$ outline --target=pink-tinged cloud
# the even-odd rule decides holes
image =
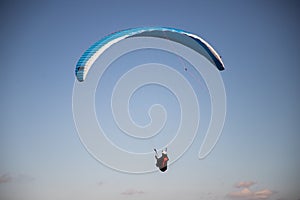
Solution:
[[[270,198],[270,197],[275,193],[268,189],[267,189],[256,191],[251,191],[251,190],[247,188],[243,188],[242,190],[234,192],[229,193],[227,196],[232,199],[249,200],[266,200]]]
[[[246,199],[253,196],[253,192],[248,189],[249,188],[245,188],[240,191],[232,192],[228,194],[229,197],[234,198],[244,198]]]
[[[7,183],[12,181],[12,177],[8,174],[4,174],[0,176],[0,184]]]
[[[235,187],[240,188],[248,188],[255,184],[255,182],[251,181],[243,181],[238,183],[237,184],[236,182]]]
[[[268,189],[263,189],[265,190],[258,191],[254,193],[254,197],[257,199],[267,199],[275,192],[272,192],[272,191]]]
[[[123,195],[138,195],[143,194],[146,192],[139,190],[129,189],[121,193]]]

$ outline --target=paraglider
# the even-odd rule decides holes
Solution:
[[[106,165],[118,170],[135,173],[157,171],[153,162],[153,153],[149,152],[146,154],[137,154],[133,156],[131,152],[124,151],[111,144],[105,135],[103,129],[97,124],[97,120],[88,120],[95,118],[95,106],[90,106],[95,104],[95,92],[101,76],[112,62],[120,56],[135,49],[151,48],[164,50],[184,59],[196,68],[184,66],[185,61],[182,63],[184,72],[187,77],[195,78],[193,73],[196,69],[201,75],[205,72],[203,76],[211,97],[211,108],[216,107],[219,109],[212,109],[211,114],[211,122],[199,153],[199,158],[204,158],[212,149],[215,145],[219,137],[224,124],[226,109],[226,99],[224,87],[222,80],[218,72],[224,70],[224,65],[220,56],[205,40],[194,34],[179,29],[160,27],[148,27],[144,28],[134,28],[113,33],[96,42],[84,52],[76,64],[75,73],[77,81],[75,81],[73,95],[73,111],[77,129],[78,129],[84,145],[95,158]],[[175,149],[174,146],[180,146],[176,152],[172,152],[172,158],[170,162],[166,150],[159,156],[156,151],[156,166],[160,171],[165,172],[168,168],[168,160],[170,165],[183,155],[181,153],[192,144],[188,142],[194,138],[198,128],[198,110],[197,98],[189,88],[185,81],[181,81],[183,84],[179,91],[176,86],[170,84],[170,91],[178,92],[179,102],[183,104],[181,111],[182,119],[186,119],[185,115],[196,120],[182,120],[183,128],[177,130],[176,139],[172,140],[168,145],[170,149]],[[123,165],[122,162],[116,162],[103,156],[104,149],[109,148],[121,157],[138,162],[140,162],[147,155],[147,169],[139,165]],[[168,83],[175,81],[164,81],[166,76],[161,76],[161,70],[151,70],[158,72],[157,77],[163,77],[155,79],[155,83],[167,83],[162,85],[169,86]],[[121,113],[128,113],[123,111],[126,106],[111,106],[111,108]],[[87,135],[85,129],[92,127],[102,133],[90,132]],[[135,126],[135,123],[125,123],[133,126],[134,130],[138,130],[145,127]],[[136,131],[129,131],[118,124],[128,135]],[[128,41],[138,46],[122,45]],[[146,39],[149,38],[158,42],[154,45]],[[138,41],[143,44],[143,41],[147,41],[146,45],[141,45],[137,42],[133,43],[132,41]],[[126,95],[126,98],[112,98],[112,102],[119,102],[113,99],[128,99]],[[150,75],[147,83],[153,83]],[[181,146],[176,144],[184,138]],[[96,141],[101,141],[103,145],[97,145]],[[201,66],[202,59],[207,67]],[[116,114],[116,118],[124,115]],[[164,69],[169,67],[165,66],[158,69]],[[115,103],[110,105],[124,105]],[[129,91],[134,91],[132,86]],[[167,43],[168,47],[162,45]],[[182,88],[187,88],[187,90],[182,90]],[[149,69],[148,65],[142,65],[147,67]],[[189,130],[187,134],[186,127]],[[143,79],[141,83],[145,83]],[[188,95],[184,95],[189,91]]]
[[[134,37],[149,37],[160,38],[173,41],[181,44],[192,49],[205,57],[220,71],[224,70],[224,65],[219,55],[208,43],[198,36],[194,34],[181,30],[173,28],[159,27],[147,27],[143,28],[135,28],[121,31],[113,33],[109,35],[98,41],[94,44],[82,55],[77,63],[75,71],[76,76],[78,81],[81,82],[85,80],[90,69],[90,68],[100,55],[111,46],[119,41]]]
[[[169,160],[168,156],[167,155],[167,147],[166,149],[162,151],[162,153],[161,157],[158,157],[158,154],[156,149],[154,149],[154,150],[156,154],[155,156],[156,160],[156,167],[157,167],[161,170],[159,171],[165,172],[167,169],[167,163]]]

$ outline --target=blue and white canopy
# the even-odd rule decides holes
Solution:
[[[181,30],[172,28],[158,27],[146,27],[144,28],[135,28],[121,31],[113,33],[96,42],[87,50],[83,54],[76,65],[75,74],[77,78],[80,82],[84,81],[87,75],[90,68],[98,57],[107,49],[112,45],[124,39],[132,37],[154,37],[161,38],[169,40],[180,43],[192,49],[206,57],[216,68],[220,70],[224,70],[224,65],[221,58],[218,54],[208,43],[198,36],[194,34]]]

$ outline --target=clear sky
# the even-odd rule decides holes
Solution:
[[[300,200],[300,166],[299,101],[300,69],[298,60],[300,49],[299,34],[300,3],[296,1],[130,1],[111,1],[1,1],[0,8],[1,80],[0,119],[0,199],[11,200],[61,200],[70,199],[74,200],[87,199],[91,200],[104,199],[189,199],[193,200],[206,199],[241,199]],[[135,175],[117,172],[99,163],[86,151],[77,134],[72,113],[72,92],[75,79],[74,72],[75,66],[79,58],[88,47],[101,38],[116,31],[139,26],[163,26],[179,28],[199,35],[209,42],[221,55],[226,69],[221,73],[226,90],[227,100],[227,116],[221,138],[209,156],[203,160],[197,159],[199,147],[203,140],[203,135],[199,135],[189,150],[163,174],[158,172],[147,174]],[[174,97],[161,88],[153,86],[141,92],[157,92],[162,96],[168,96],[163,100],[176,104]],[[135,119],[139,123],[145,123],[147,119],[140,118],[143,114],[137,114]],[[167,125],[171,130],[178,125],[176,119]],[[96,110],[101,113],[101,93],[95,96],[100,99]],[[142,105],[141,93],[133,97]],[[119,140],[120,145],[129,145]]]

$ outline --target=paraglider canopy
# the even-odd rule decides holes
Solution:
[[[208,43],[198,36],[194,34],[181,30],[173,28],[159,27],[146,27],[142,28],[135,28],[121,31],[113,33],[109,35],[98,41],[89,48],[81,57],[77,63],[75,73],[77,80],[81,82],[85,80],[90,68],[97,58],[107,49],[112,45],[122,40],[133,37],[152,37],[161,38],[169,40],[180,43],[194,50],[205,57],[219,70],[224,70],[224,65],[221,58],[218,54]]]

